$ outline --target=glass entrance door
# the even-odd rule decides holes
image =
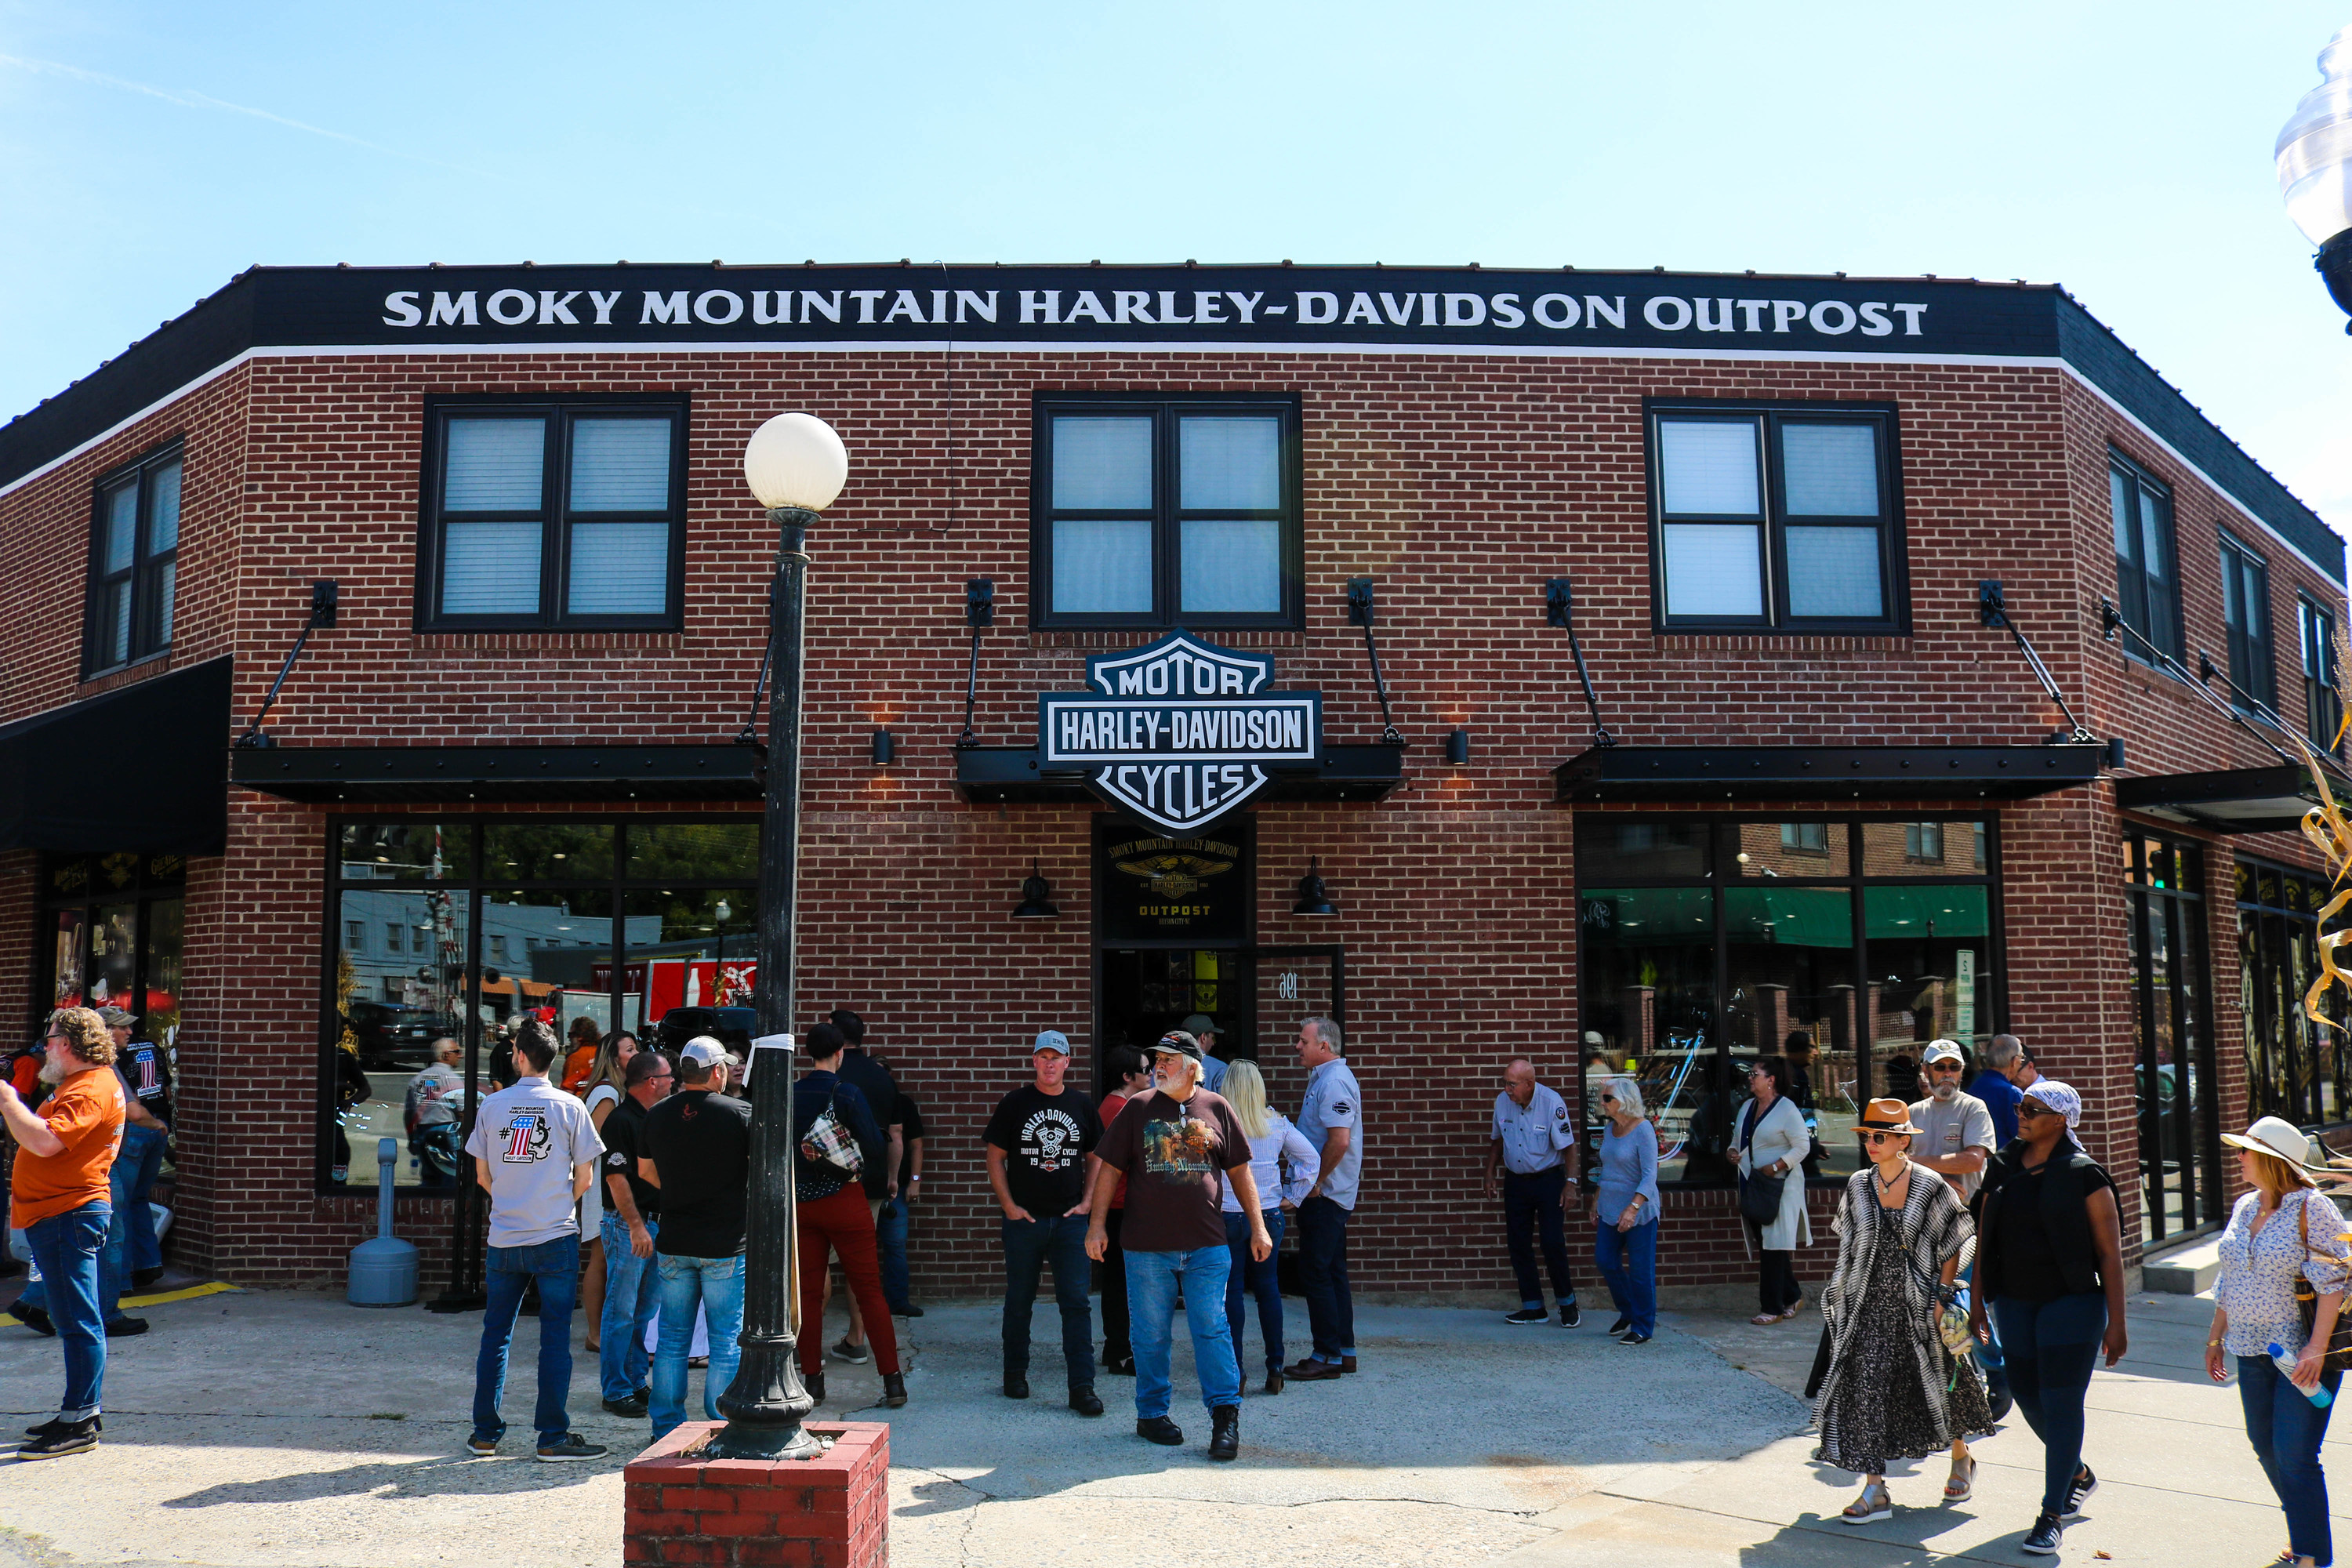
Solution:
[[[2221,1219],[2218,1141],[2214,1126],[2215,1059],[2207,983],[2206,911],[2201,847],[2193,843],[2137,835],[2127,842],[2129,891],[2126,932],[2135,971],[2138,1024],[2136,1092],[2140,1116],[2143,1244],[2153,1245],[2208,1227]]]

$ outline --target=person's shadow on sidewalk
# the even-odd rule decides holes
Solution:
[[[590,1465],[541,1466],[525,1456],[519,1459],[483,1460],[466,1456],[431,1456],[409,1461],[375,1461],[338,1470],[281,1476],[252,1481],[224,1482],[179,1498],[163,1500],[159,1506],[168,1509],[197,1509],[236,1503],[283,1503],[388,1492],[394,1497],[488,1496],[545,1491],[585,1483],[616,1467]]]

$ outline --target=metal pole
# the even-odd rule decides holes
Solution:
[[[797,1374],[794,1307],[798,1286],[793,1211],[793,1062],[790,1054],[753,1050],[751,1064],[751,1120],[741,1357],[736,1377],[717,1405],[729,1420],[704,1450],[710,1457],[769,1459],[814,1457],[820,1445],[800,1424],[815,1407]],[[803,680],[805,531],[817,514],[801,508],[778,508],[768,512],[780,535],[775,591],[771,595],[771,707],[757,919],[756,1017],[762,1037],[790,1032],[793,1016],[801,711]]]

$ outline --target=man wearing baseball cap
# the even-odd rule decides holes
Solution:
[[[1193,1035],[1202,1051],[1202,1085],[1211,1091],[1221,1095],[1228,1064],[1215,1054],[1216,1036],[1221,1032],[1213,1017],[1197,1012],[1186,1017],[1179,1027],[1181,1031]]]
[[[660,1306],[657,1347],[650,1368],[649,1407],[653,1435],[658,1440],[687,1418],[688,1365],[698,1307],[707,1318],[709,1352],[703,1406],[708,1419],[723,1420],[716,1404],[737,1371],[746,1281],[744,1264],[751,1106],[717,1090],[726,1048],[710,1037],[695,1037],[682,1049],[675,1071],[675,1092],[647,1110],[640,1132],[640,1173],[659,1189],[663,1219],[655,1241]]]
[[[1064,1033],[1048,1027],[1036,1035],[1032,1055],[1033,1079],[1003,1096],[983,1132],[989,1182],[1003,1215],[1000,1228],[1006,1274],[1003,1322],[1003,1389],[1006,1398],[1027,1398],[1033,1311],[1042,1268],[1051,1260],[1060,1313],[1070,1408],[1086,1416],[1099,1416],[1105,1408],[1096,1394],[1089,1285],[1091,1268],[1086,1250],[1090,1186],[1103,1129],[1088,1095],[1065,1084],[1071,1049]]]
[[[1273,1243],[1262,1218],[1247,1136],[1229,1104],[1201,1083],[1203,1052],[1192,1034],[1173,1030],[1151,1047],[1157,1093],[1129,1101],[1098,1146],[1086,1243],[1088,1257],[1101,1261],[1108,1248],[1106,1216],[1119,1174],[1128,1176],[1122,1237],[1129,1287],[1139,1436],[1161,1445],[1181,1445],[1184,1435],[1170,1417],[1172,1322],[1177,1296],[1183,1298],[1202,1395],[1213,1421],[1209,1458],[1229,1461],[1238,1457],[1241,1375],[1225,1307],[1231,1260],[1222,1205],[1228,1182],[1249,1222],[1251,1255],[1261,1263],[1272,1255]]]
[[[1967,1207],[1982,1186],[1987,1163],[2000,1143],[1990,1111],[1983,1100],[1959,1088],[1968,1065],[1966,1052],[1955,1039],[1937,1038],[1922,1053],[1922,1069],[1930,1093],[1909,1108],[1909,1119],[1922,1130],[1913,1142],[1912,1163],[1942,1174]],[[2006,1415],[2013,1401],[1997,1334],[1980,1342],[1977,1348],[1996,1420]],[[1973,1288],[1974,1265],[1972,1261],[1960,1281]]]

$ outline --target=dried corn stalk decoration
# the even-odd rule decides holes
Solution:
[[[2294,743],[2319,794],[2320,804],[2305,814],[2301,826],[2305,836],[2319,849],[2330,868],[2333,895],[2315,918],[2320,972],[2304,996],[2304,1012],[2313,1021],[2327,1028],[2343,1028],[2321,1011],[2320,1003],[2331,984],[2342,984],[2352,996],[2352,976],[2336,961],[2336,948],[2352,940],[2352,928],[2328,931],[2328,922],[2352,903],[2352,825],[2329,785],[2326,773],[2303,736],[2291,727],[2280,727]],[[2338,672],[2352,668],[2352,644],[2340,626],[2335,629],[2332,651]],[[2331,752],[2341,744],[2347,728],[2352,728],[2352,709],[2347,709],[2331,741]]]

